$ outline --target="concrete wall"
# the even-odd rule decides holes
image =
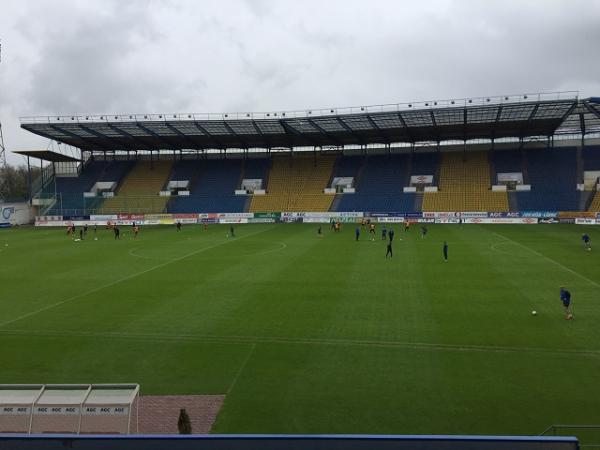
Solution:
[[[4,203],[0,204],[0,225],[4,225],[9,224],[13,226],[16,225],[23,225],[33,223],[35,216],[35,208],[31,206],[26,202],[19,203]]]

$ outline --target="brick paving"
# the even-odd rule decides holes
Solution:
[[[139,432],[146,434],[174,434],[178,433],[177,423],[180,409],[185,407],[191,422],[193,434],[209,434],[224,401],[225,395],[169,395],[161,396],[145,395],[140,397],[139,414]]]

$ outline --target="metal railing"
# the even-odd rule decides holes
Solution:
[[[434,100],[363,106],[320,108],[300,110],[285,110],[266,112],[201,113],[129,114],[77,115],[45,116],[25,116],[20,118],[21,124],[96,122],[145,122],[168,121],[242,120],[294,118],[303,118],[319,116],[334,116],[367,113],[376,113],[402,111],[414,109],[478,106],[498,104],[564,100],[577,100],[579,95],[579,91],[562,91],[558,92],[535,93],[454,99]]]

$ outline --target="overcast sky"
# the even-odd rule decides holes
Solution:
[[[143,0],[0,0],[0,38],[2,42],[2,61],[0,65],[0,114],[7,150],[47,148],[49,142],[19,128],[19,116],[69,114],[268,111],[365,105],[411,101],[568,90],[578,90],[581,96],[600,96],[600,1],[594,0],[454,0],[270,0],[217,0],[213,1]],[[22,159],[9,154],[9,162],[20,163]]]

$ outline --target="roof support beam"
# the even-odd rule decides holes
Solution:
[[[55,129],[55,130],[68,135],[76,139],[85,141],[90,143],[90,146],[96,146],[99,148],[103,148],[107,149],[107,147],[102,144],[99,144],[93,141],[90,141],[90,139],[86,137],[81,136],[71,132],[57,125],[50,125],[51,128]],[[54,141],[54,138],[50,138],[53,139]]]
[[[284,120],[280,120],[280,123],[283,128],[295,137],[301,137],[310,143],[311,145],[316,146],[321,146],[313,138],[307,135],[300,132],[291,126],[287,124],[288,123]]]
[[[141,143],[142,146],[137,148],[140,149],[145,149],[149,147],[153,147],[154,146],[150,145],[144,140],[140,137],[137,137],[123,130],[112,124],[108,123],[107,126],[115,131],[119,133],[124,137],[131,139],[138,144]]]
[[[336,118],[337,122],[358,141],[360,145],[366,145],[363,139],[358,135],[346,124],[341,120],[339,116],[337,117]]]
[[[401,113],[402,112],[398,112],[398,117],[401,123],[405,130],[407,136],[410,142],[414,144],[415,142],[415,140]]]
[[[186,135],[176,128],[169,123],[165,121],[165,125],[170,129],[177,134],[183,139],[189,143],[191,144],[191,149],[199,149],[204,147],[203,145],[199,143],[191,136]]]
[[[319,130],[322,134],[326,136],[333,141],[334,145],[340,147],[344,145],[334,136],[329,132],[325,130],[311,119],[307,118],[306,120],[312,125]]]
[[[600,118],[600,112],[594,107],[590,105],[586,102],[584,102],[586,109],[596,116],[598,118]]]
[[[96,136],[97,137],[103,139],[109,139],[107,136],[94,130],[91,128],[79,123],[79,127],[85,131]],[[110,151],[115,149],[104,145],[100,148]],[[129,146],[122,147],[126,150],[134,150]]]
[[[235,136],[239,140],[242,145],[241,148],[248,148],[248,145],[246,141],[237,133],[236,133],[226,121],[223,121],[223,123],[226,129]]]
[[[152,135],[166,146],[165,148],[168,149],[175,150],[176,148],[173,144],[164,139],[164,137],[158,134],[145,126],[138,122],[135,124],[141,129]]]
[[[430,109],[430,114],[433,125],[435,130],[435,134],[436,142],[439,142],[440,138],[440,134],[438,128],[434,113],[433,114],[433,109]]]
[[[552,137],[556,131],[566,119],[568,116],[572,114],[579,104],[579,102],[578,101],[574,101],[570,108],[569,108],[556,125],[552,131],[551,133]],[[585,102],[581,102],[584,104],[585,106]]]
[[[193,121],[194,125],[204,134],[205,134],[214,145],[213,149],[214,148],[217,149],[221,149],[226,147],[225,145],[218,140],[215,136],[210,133],[196,121]]]
[[[255,121],[256,120],[251,120],[251,123],[257,133],[260,135],[264,142],[265,146],[265,148],[270,148],[271,146],[269,138],[265,135],[257,125]]]
[[[377,132],[377,133],[382,139],[384,144],[390,144],[391,140],[385,132],[373,121],[369,114],[366,115],[367,120],[371,125]]]

